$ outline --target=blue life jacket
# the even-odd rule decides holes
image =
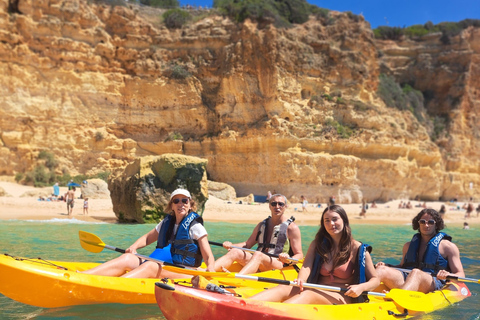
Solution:
[[[257,233],[256,240],[258,243],[257,251],[267,252],[270,248],[275,248],[273,254],[279,254],[284,252],[284,247],[287,240],[287,231],[288,227],[291,223],[295,221],[295,218],[292,216],[284,222],[279,225],[277,232],[272,235],[271,239],[267,239],[267,232],[271,217],[269,217],[262,221]],[[293,256],[293,251],[290,245],[288,252],[289,256]]]
[[[441,270],[448,270],[448,261],[439,253],[439,245],[442,240],[446,240],[451,241],[452,237],[442,232],[439,232],[428,241],[424,256],[420,260],[419,256],[419,247],[421,239],[420,233],[415,234],[412,239],[404,259],[403,267],[409,269],[417,268],[430,273],[435,273]]]
[[[162,249],[171,243],[171,260],[174,264],[178,264],[197,267],[201,265],[202,261],[202,257],[200,249],[198,245],[198,241],[190,238],[189,230],[194,224],[199,223],[203,224],[203,218],[194,212],[189,212],[182,220],[178,227],[176,234],[173,236],[173,230],[175,223],[175,216],[171,215],[166,216],[160,230],[157,242],[157,249]]]
[[[171,250],[171,244],[169,244],[163,248],[156,248],[149,256],[149,257],[162,261],[170,263],[173,263],[172,259]]]
[[[357,284],[364,283],[367,281],[365,272],[366,268],[366,250],[371,254],[372,248],[370,245],[362,243],[358,249],[356,262],[355,267],[355,271],[356,277],[353,284]],[[320,278],[320,269],[324,262],[323,256],[322,258],[316,251],[315,255],[315,259],[309,276],[307,280],[308,283],[318,283]],[[367,300],[364,295],[361,295],[355,299],[354,298],[354,302],[363,302]],[[324,244],[326,241],[324,239]]]

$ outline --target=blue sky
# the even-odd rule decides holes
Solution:
[[[310,3],[320,7],[338,11],[350,11],[355,14],[362,14],[374,29],[381,25],[387,25],[393,27],[399,27],[408,26],[416,24],[423,24],[430,21],[436,24],[443,22],[457,22],[467,18],[476,19],[480,19],[480,0],[404,0],[402,1],[376,0],[306,0]],[[212,7],[213,0],[180,0],[181,5],[188,4],[198,6],[205,6]]]

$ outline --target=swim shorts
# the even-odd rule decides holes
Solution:
[[[440,280],[433,276],[432,277],[434,281],[434,290],[439,290],[445,286],[446,282],[445,280]],[[400,271],[403,274],[404,280],[405,281],[409,273],[408,272]]]

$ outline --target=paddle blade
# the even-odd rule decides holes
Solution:
[[[105,243],[97,236],[91,233],[79,230],[79,235],[80,243],[82,247],[82,248],[90,252],[97,253],[101,252],[105,246]]]
[[[434,310],[432,302],[428,297],[428,296],[421,292],[413,291],[398,289],[393,289],[388,293],[386,294],[386,298],[392,299],[400,306],[409,310],[418,311],[429,312]]]

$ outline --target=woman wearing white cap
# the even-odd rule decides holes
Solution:
[[[123,255],[94,268],[83,272],[89,274],[138,278],[184,278],[189,276],[164,270],[161,265],[155,262],[143,260],[135,255],[137,250],[157,241],[157,250],[150,256],[157,258],[156,252],[163,250],[161,260],[191,267],[198,267],[204,258],[208,271],[214,271],[214,257],[207,239],[207,232],[203,226],[203,219],[195,212],[196,204],[188,190],[182,189],[176,189],[171,195],[165,211],[171,213],[152,230],[135,241],[126,251]],[[165,259],[165,250],[172,254]]]

